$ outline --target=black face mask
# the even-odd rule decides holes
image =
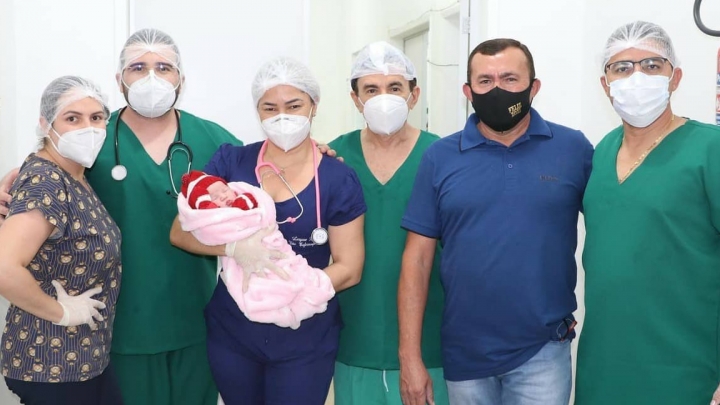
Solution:
[[[496,87],[484,94],[477,94],[471,90],[472,96],[472,105],[480,121],[495,131],[500,132],[508,131],[517,125],[528,113],[531,105],[530,94],[534,80],[533,79],[527,89],[520,92],[512,92]]]

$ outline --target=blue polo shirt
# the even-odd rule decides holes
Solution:
[[[416,176],[413,192],[401,224],[409,231],[439,240],[443,249],[440,274],[445,291],[445,304],[442,329],[443,363],[446,379],[453,381],[478,379],[503,374],[516,368],[531,358],[548,342],[562,337],[566,331],[563,320],[570,317],[575,309],[577,223],[584,191],[591,169],[592,145],[581,132],[546,121],[532,108],[529,129],[509,147],[485,138],[477,128],[478,120],[475,114],[471,115],[462,131],[437,141],[426,150]]]

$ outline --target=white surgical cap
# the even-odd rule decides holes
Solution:
[[[383,41],[379,41],[370,44],[364,47],[358,54],[353,64],[351,72],[351,80],[370,75],[378,74],[391,75],[398,75],[402,76],[409,81],[416,78],[416,73],[414,65],[405,54],[395,47]]]
[[[174,41],[168,34],[156,29],[142,29],[131,35],[126,42],[120,55],[119,72],[121,72],[131,64],[135,60],[149,52],[156,53],[169,61],[172,64],[182,73],[180,53],[179,49]]]
[[[38,136],[44,137],[59,114],[69,105],[75,102],[88,97],[96,100],[102,106],[106,119],[109,118],[109,110],[106,96],[97,85],[90,81],[76,76],[63,76],[52,81],[45,89],[41,97],[40,114],[47,122],[47,126],[44,128],[38,127]]]
[[[309,69],[303,64],[293,59],[283,57],[266,62],[259,70],[254,79],[252,85],[252,95],[255,106],[257,106],[259,101],[268,90],[280,85],[288,85],[296,88],[308,94],[315,104],[319,103],[320,97],[320,89],[319,84]]]
[[[671,40],[666,31],[656,24],[642,21],[636,21],[622,26],[614,31],[608,39],[603,52],[603,61],[602,66],[603,72],[609,60],[615,55],[627,49],[632,48],[649,51],[657,54],[669,60],[673,67],[678,67],[679,63]]]

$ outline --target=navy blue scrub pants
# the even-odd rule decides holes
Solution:
[[[286,405],[290,404],[323,405],[326,400],[334,370],[340,332],[339,310],[336,299],[330,302],[327,311],[304,321],[297,330],[252,322],[245,317],[227,291],[224,283],[220,280],[213,296],[205,311],[207,330],[207,349],[211,370],[219,392],[226,405]]]

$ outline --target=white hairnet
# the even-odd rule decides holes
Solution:
[[[407,80],[411,80],[416,79],[416,73],[414,65],[404,53],[395,47],[386,42],[381,41],[370,44],[364,47],[358,54],[353,64],[351,72],[351,80],[365,76],[377,74],[392,75],[401,75]]]
[[[142,29],[131,35],[126,42],[120,55],[119,68],[120,73],[135,60],[149,52],[155,53],[161,56],[167,60],[172,64],[182,73],[181,59],[179,49],[174,41],[168,34],[156,29]]]
[[[109,117],[109,110],[106,96],[97,85],[90,81],[76,76],[63,76],[52,81],[45,89],[41,97],[40,112],[40,116],[47,120],[47,126],[44,128],[38,126],[38,136],[42,138],[46,135],[58,115],[69,105],[77,101],[88,97],[97,100],[101,105],[107,120]]]
[[[303,64],[291,58],[282,57],[265,63],[259,70],[254,79],[252,85],[252,95],[255,106],[257,106],[260,99],[268,90],[279,85],[287,85],[292,86],[308,94],[315,104],[319,103],[320,97],[320,89],[319,84],[309,69]]]
[[[603,53],[602,69],[604,70],[609,60],[615,55],[627,49],[632,48],[653,52],[669,60],[673,67],[678,67],[680,62],[677,58],[671,39],[665,30],[656,24],[643,21],[636,21],[622,26],[617,29],[611,34],[606,43]]]

